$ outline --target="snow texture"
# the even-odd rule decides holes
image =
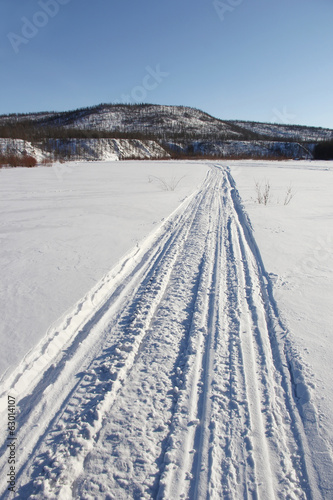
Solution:
[[[288,317],[284,318],[274,292],[275,273],[266,270],[266,249],[261,253],[254,235],[252,224],[239,193],[235,178],[246,192],[249,176],[242,177],[243,165],[235,164],[230,168],[214,163],[199,165],[202,182],[146,239],[140,242],[73,307],[2,384],[1,396],[5,401],[9,393],[16,396],[18,403],[17,498],[156,499],[250,498],[331,499],[333,494],[332,449],[320,426],[318,412],[308,379],[310,368],[303,370],[303,359]],[[0,467],[6,471],[6,444],[3,440]],[[279,217],[284,218],[291,204],[278,206]],[[1,491],[6,499],[6,478],[1,474]],[[309,213],[326,218],[322,212],[309,207]],[[246,201],[252,219],[253,206]],[[309,164],[297,169],[303,174]],[[4,411],[1,416],[4,429],[6,416]]]

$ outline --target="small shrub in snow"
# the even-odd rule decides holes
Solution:
[[[35,167],[37,164],[37,159],[30,155],[24,155],[21,162],[21,166],[28,167]]]
[[[263,185],[257,181],[255,181],[255,188],[256,194],[255,201],[259,204],[268,205],[272,201],[271,192],[271,187],[270,182],[266,180]],[[288,205],[295,196],[292,186],[289,186],[286,192],[283,203],[284,206]],[[277,200],[278,205],[280,200]]]
[[[160,185],[163,191],[175,191],[180,182],[183,178],[184,177],[182,177],[178,179],[175,177],[173,177],[169,180],[164,179],[166,178],[162,178],[154,176],[150,176],[149,178],[149,182],[151,182],[155,179]]]
[[[267,205],[269,202],[271,198],[271,194],[270,193],[271,187],[269,181],[265,181],[265,183],[263,187],[259,182],[255,181],[256,197],[256,201],[260,204],[262,204]]]
[[[293,198],[294,197],[294,193],[292,191],[292,186],[288,186],[290,187],[288,188],[285,196],[284,203],[285,206],[289,204]]]
[[[17,167],[35,167],[37,164],[37,160],[33,156],[25,154],[26,155],[20,155],[12,153],[9,154],[1,155],[0,156],[0,167],[4,166]]]

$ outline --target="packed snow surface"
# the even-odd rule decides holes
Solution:
[[[21,294],[18,282],[11,291],[8,278],[3,293],[11,306],[6,325],[31,309],[30,324],[44,311],[46,324],[52,316],[67,311],[42,337],[41,331],[27,342],[24,330],[1,336],[11,355],[21,346],[21,357],[29,345],[31,352],[3,377],[1,388],[1,428],[6,429],[8,395],[16,401],[16,434],[15,495],[7,491],[8,448],[2,435],[0,489],[4,498],[165,499],[242,498],[331,499],[333,494],[332,453],[332,391],[329,378],[331,345],[329,304],[332,297],[331,244],[332,217],[331,186],[333,171],[329,164],[265,163],[199,163],[143,163],[82,165],[64,173],[55,186],[50,178],[51,169],[28,171],[19,170],[0,172],[4,216],[1,256],[14,280],[21,276],[25,294]],[[273,197],[265,207],[256,203],[255,181],[262,183],[269,178]],[[38,247],[55,249],[44,257],[41,274],[37,275]],[[43,307],[37,312],[21,303],[36,296]],[[56,262],[63,267],[63,280],[51,272]],[[318,249],[318,238],[323,238],[322,251],[311,255],[311,248]],[[326,338],[327,358],[318,347]],[[320,406],[319,401],[324,391],[328,400]],[[310,306],[320,313],[319,325]],[[295,195],[286,203],[286,191]],[[324,283],[323,296],[315,295]],[[20,265],[17,271],[11,259]]]

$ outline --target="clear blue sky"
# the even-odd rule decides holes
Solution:
[[[103,102],[145,102],[194,106],[220,118],[295,123],[333,128],[333,0],[78,0],[0,0],[0,55],[1,67],[0,90],[0,114],[5,113],[53,110],[59,111],[94,105]]]

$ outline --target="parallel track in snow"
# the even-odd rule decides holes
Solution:
[[[263,266],[229,172],[217,167],[212,168],[198,192],[157,232],[150,245],[140,251],[120,269],[118,279],[106,298],[80,326],[75,335],[57,355],[42,377],[20,402],[17,498],[91,498],[124,499],[139,498],[174,499],[217,499],[330,498],[332,485],[320,483],[326,468],[315,463],[293,393],[293,387],[283,343],[283,327],[267,285]],[[0,465],[5,471],[6,463],[3,457]],[[5,492],[5,480],[0,486]]]

